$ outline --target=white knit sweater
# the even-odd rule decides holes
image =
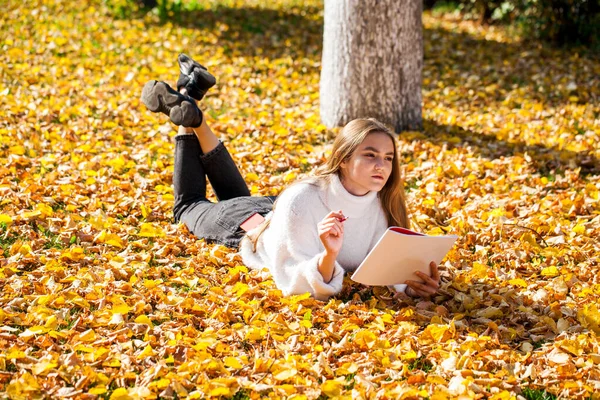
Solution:
[[[355,196],[349,193],[341,183],[338,176],[334,175],[331,180],[331,184],[324,187],[315,183],[303,182],[293,185],[282,193],[279,197],[274,211],[268,216],[270,223],[257,242],[256,253],[252,251],[253,245],[247,236],[242,241],[240,250],[244,263],[249,267],[255,269],[268,268],[278,288],[286,295],[300,294],[308,292],[317,299],[324,300],[337,293],[342,289],[344,271],[354,271],[360,264],[385,231],[388,224],[382,207],[376,192],[370,192],[363,196]],[[348,218],[344,223],[344,235],[342,248],[338,255],[333,276],[330,282],[326,284],[318,269],[318,260],[325,250],[318,236],[317,225],[330,211],[342,211]]]

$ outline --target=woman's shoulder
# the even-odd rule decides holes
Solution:
[[[323,184],[314,178],[310,178],[293,184],[284,190],[277,199],[278,207],[282,206],[294,209],[299,208],[306,209],[308,205],[316,206],[322,202],[320,194],[323,189]]]

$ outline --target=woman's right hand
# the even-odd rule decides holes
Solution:
[[[337,212],[331,212],[324,217],[318,224],[318,232],[319,238],[325,248],[326,254],[338,256],[337,255],[341,249],[343,242],[343,233],[344,235],[343,221],[346,219],[341,210]]]

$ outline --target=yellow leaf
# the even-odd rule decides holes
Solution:
[[[153,356],[155,353],[153,349],[150,345],[147,345],[144,349],[140,354],[138,354],[137,358],[140,359],[148,357]]]
[[[34,326],[27,329],[19,335],[20,338],[24,338],[24,339],[32,337],[36,335],[37,334],[44,333],[46,330],[46,328],[42,326]]]
[[[107,390],[106,386],[100,385],[98,386],[93,387],[89,389],[88,388],[88,393],[94,395],[99,395],[103,394],[107,392]]]
[[[224,365],[228,367],[236,369],[240,369],[244,367],[243,366],[240,362],[238,358],[234,357],[225,357],[224,361]]]
[[[12,360],[25,358],[26,356],[25,352],[15,348],[11,348],[5,355],[6,359]]]
[[[79,344],[74,347],[74,349],[75,351],[80,352],[92,353],[94,352],[94,348],[90,346],[88,346],[81,344]]]
[[[285,183],[287,183],[291,182],[296,179],[297,175],[295,172],[290,171],[285,175],[283,179]]]
[[[310,293],[307,292],[302,294],[290,296],[290,297],[285,300],[287,300],[291,303],[289,304],[295,304],[303,300],[309,299],[311,297]]]
[[[104,355],[110,351],[108,348],[104,347],[101,347],[93,349],[93,358],[94,360],[98,360],[102,358]]]
[[[557,346],[566,351],[578,357],[582,355],[584,351],[582,344],[574,340],[565,339],[560,341],[556,343]]]
[[[423,332],[424,337],[430,336],[435,342],[442,342],[445,337],[446,332],[448,332],[451,327],[447,325],[429,324]]]
[[[539,247],[539,246],[535,238],[531,233],[527,232],[520,237],[520,241],[526,242],[535,247]]]
[[[42,214],[41,211],[37,210],[32,210],[34,211],[27,211],[20,213],[20,216],[22,219],[29,220],[41,215]]]
[[[117,296],[114,296],[110,298],[110,300],[113,305],[111,311],[114,314],[119,314],[126,315],[133,309],[126,304],[123,299]]]
[[[352,362],[346,362],[340,367],[336,370],[336,375],[340,376],[341,375],[346,375],[354,373],[358,371],[359,367],[356,363]]]
[[[28,244],[24,244],[20,246],[18,250],[18,253],[25,256],[31,253],[32,250],[30,245]]]
[[[121,363],[119,359],[115,358],[110,358],[102,363],[103,366],[114,367],[120,367],[121,365]]]
[[[282,384],[275,387],[279,390],[280,390],[284,391],[286,395],[291,395],[297,393],[297,389],[294,385],[286,384]],[[307,397],[304,395],[299,395],[301,396],[296,396],[290,397],[294,400],[307,400]]]
[[[327,380],[321,385],[321,389],[322,393],[326,395],[331,397],[335,397],[340,396],[342,388],[343,388],[344,384],[339,381],[335,380]]]
[[[289,130],[285,128],[278,125],[277,125],[273,127],[274,132],[279,136],[283,136],[281,137],[287,136],[290,134]]]
[[[576,226],[572,228],[572,231],[577,234],[581,235],[585,233],[586,231],[586,229],[584,225],[582,224],[577,224]]]
[[[248,340],[257,341],[261,340],[266,336],[267,332],[265,329],[256,327],[251,327],[247,333],[246,334],[245,339]]]
[[[36,362],[32,368],[32,373],[35,375],[41,375],[56,367],[57,365],[56,363],[43,360],[45,361]]]
[[[140,207],[143,218],[147,218],[147,217],[149,214],[147,208],[143,205],[145,204],[140,204]]]
[[[495,307],[487,307],[487,308],[477,311],[475,315],[480,318],[484,318],[493,319],[501,318],[503,315],[503,313],[499,308]]]
[[[37,211],[38,210],[46,217],[52,216],[53,212],[52,207],[51,207],[48,205],[42,203],[38,203],[36,206]]]
[[[30,398],[32,397],[29,392],[35,392],[39,390],[40,386],[34,376],[26,372],[17,379],[12,381],[6,388],[6,392],[9,398]]]
[[[225,386],[220,386],[210,390],[210,396],[213,397],[226,396],[230,396],[232,393],[231,389]]]
[[[67,250],[60,255],[60,257],[61,261],[68,260],[74,261],[78,261],[84,258],[85,258],[85,256],[83,248],[79,247],[74,247],[72,248]]]
[[[17,155],[23,155],[25,154],[25,150],[24,146],[18,145],[14,146],[11,146],[9,149],[9,153],[11,153]]]
[[[499,207],[501,208],[497,208],[491,211],[489,215],[492,217],[501,217],[506,215],[506,212],[503,207]]]
[[[123,388],[118,388],[110,395],[110,400],[131,400],[132,398],[128,393],[127,389]]]
[[[148,289],[152,289],[163,283],[163,281],[162,279],[150,280],[146,279],[143,281],[143,285]]]
[[[486,265],[479,262],[474,262],[473,265],[471,272],[471,276],[474,278],[478,279],[482,279],[487,277],[489,268]]]
[[[580,309],[577,314],[577,318],[581,325],[586,328],[592,330],[598,335],[600,335],[600,312],[596,304],[589,304]]]
[[[370,331],[366,330],[362,330],[355,334],[354,342],[360,346],[360,347],[365,348],[371,349],[375,345],[377,338],[375,334]]]
[[[255,173],[251,172],[246,174],[246,181],[249,182],[253,182],[258,180],[259,178],[259,176]]]
[[[492,400],[510,400],[513,398],[509,391],[503,390],[504,391],[495,394],[488,399]]]
[[[94,238],[94,242],[100,243],[104,243],[115,247],[122,248],[124,247],[122,239],[117,235],[109,232],[105,230],[103,230]]]
[[[95,330],[89,329],[79,335],[78,340],[84,342],[91,342],[95,341],[97,337],[94,331]]]
[[[124,159],[121,157],[117,157],[106,162],[106,164],[112,167],[117,171],[119,171],[124,167],[126,163]]]
[[[518,278],[516,279],[512,279],[508,281],[509,284],[517,286],[526,287],[528,286],[526,281],[522,279]]]
[[[305,320],[301,320],[300,323],[301,326],[308,328],[312,328],[313,324],[312,325],[311,321]]]
[[[293,368],[288,368],[290,369],[285,369],[277,373],[272,376],[277,380],[286,380],[294,376],[298,373],[297,369]]]
[[[11,224],[13,221],[12,217],[6,214],[0,214],[0,223]]]
[[[171,382],[171,380],[166,378],[162,378],[157,381],[151,383],[153,384],[150,384],[158,389],[162,389],[160,390],[167,388]]]
[[[59,324],[58,323],[58,318],[54,315],[50,315],[52,316],[49,316],[45,323],[44,328],[49,330],[53,330],[57,328]]]
[[[148,316],[144,315],[139,315],[135,320],[136,323],[150,325],[148,326],[152,326],[152,322]]]
[[[542,269],[541,274],[543,276],[550,277],[554,277],[559,275],[559,271],[557,267],[555,266],[549,266],[551,267],[544,268]]]
[[[141,225],[140,232],[136,235],[143,237],[162,237],[166,236],[165,232],[162,229],[162,228],[151,223],[144,223]]]

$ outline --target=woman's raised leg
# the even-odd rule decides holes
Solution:
[[[198,140],[202,153],[200,159],[203,165],[205,173],[213,188],[217,197],[220,201],[243,196],[250,196],[250,192],[246,184],[230,154],[223,144],[211,130],[204,117],[200,126],[196,128],[188,128],[180,127],[179,132],[189,134],[193,132]],[[185,89],[182,89],[182,93],[185,94]]]
[[[174,190],[174,216],[176,221],[180,221],[183,213],[191,207],[200,202],[211,204],[206,197],[206,176],[203,165],[200,159],[202,152],[198,139],[194,134],[188,135],[184,134],[180,134],[175,137],[175,154],[173,180]]]

